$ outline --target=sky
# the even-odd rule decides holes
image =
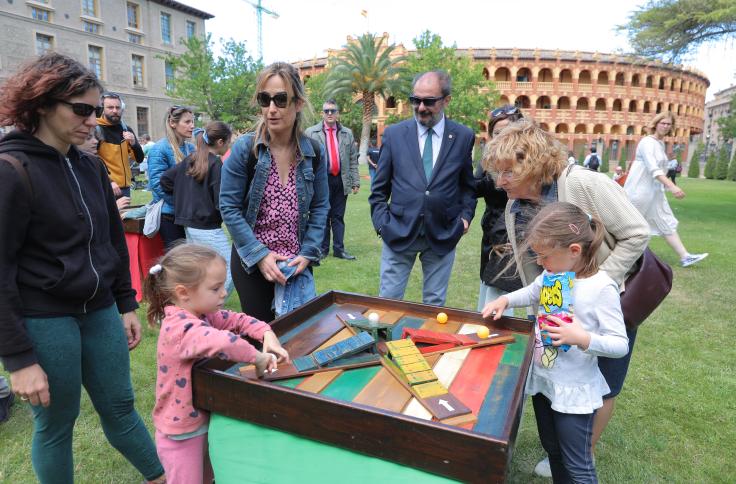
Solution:
[[[553,2],[546,0],[507,1],[487,0],[423,0],[261,0],[264,7],[279,14],[277,19],[263,13],[263,49],[265,62],[302,60],[325,56],[328,49],[338,49],[345,45],[348,36],[356,37],[367,31],[379,34],[388,33],[390,41],[413,50],[413,39],[426,29],[441,36],[445,45],[456,45],[461,48],[533,48],[590,51],[606,53],[629,52],[626,34],[616,32],[615,27],[626,22],[628,17],[645,0],[560,0]],[[206,28],[216,43],[222,38],[245,42],[253,57],[257,57],[257,22],[254,8],[249,0],[178,0],[185,4],[216,16],[206,22]],[[718,42],[701,47],[695,55],[683,63],[704,73],[712,83],[706,94],[709,101],[716,92],[736,83],[736,43],[732,40]],[[367,18],[360,14],[367,10]]]

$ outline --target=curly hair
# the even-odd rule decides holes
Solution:
[[[52,107],[60,101],[83,94],[92,89],[103,91],[103,87],[94,73],[72,58],[52,51],[26,63],[0,87],[0,126],[14,125],[23,132],[35,133],[39,126],[41,115],[39,109]]]
[[[543,130],[532,120],[525,118],[513,122],[487,144],[483,155],[482,164],[485,171],[496,172],[502,171],[502,163],[511,159],[515,162],[512,169],[513,174],[512,183],[516,185],[528,185],[535,189],[544,185],[551,184],[562,172],[567,165],[567,149],[549,133]]]

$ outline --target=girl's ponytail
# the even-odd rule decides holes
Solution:
[[[159,263],[151,267],[149,273],[144,282],[143,289],[143,298],[147,301],[148,305],[146,315],[149,327],[155,327],[165,317],[164,308],[169,301],[169,298],[164,289],[166,285],[164,280],[165,276],[163,269],[159,261]]]
[[[204,129],[198,128],[194,130],[193,135],[196,140],[196,152],[192,155],[193,161],[187,170],[187,174],[195,179],[197,182],[202,183],[209,170],[209,148],[213,147],[219,139],[228,142],[232,134],[232,130],[227,124],[220,121],[212,121],[207,124]]]

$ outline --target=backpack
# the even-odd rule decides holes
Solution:
[[[588,167],[590,169],[594,171],[598,171],[600,164],[599,160],[596,154],[592,154],[589,160]]]

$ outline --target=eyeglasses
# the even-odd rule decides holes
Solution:
[[[328,115],[332,115],[337,113],[339,111],[336,109],[323,109],[323,113],[327,114]]]
[[[256,99],[260,107],[265,108],[269,108],[272,101],[273,101],[277,108],[284,108],[287,106],[289,99],[287,92],[280,92],[272,96],[266,92],[259,92],[256,97]]]
[[[66,105],[70,106],[74,114],[83,117],[89,117],[93,113],[95,113],[96,117],[100,117],[103,112],[103,106],[94,106],[89,104],[83,103],[73,103],[63,100],[57,101]]]
[[[520,112],[518,107],[509,105],[494,109],[491,113],[491,118],[495,118],[504,115],[506,116],[515,114]]]
[[[493,178],[497,181],[498,181],[502,179],[509,181],[508,180],[512,179],[514,174],[512,170],[503,170],[505,171],[498,172],[494,172],[493,174]]]
[[[445,96],[435,97],[428,97],[422,98],[414,96],[409,96],[409,101],[412,105],[416,107],[423,103],[425,107],[432,107],[439,101],[445,99]]]

